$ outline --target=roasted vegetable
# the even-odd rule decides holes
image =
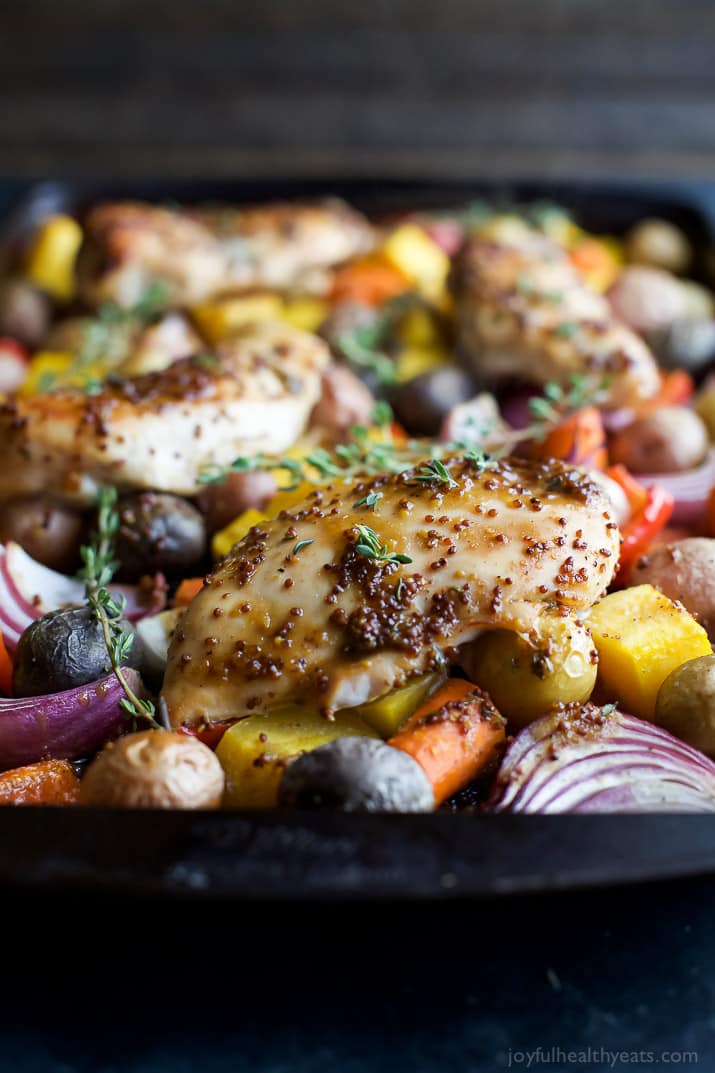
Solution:
[[[658,691],[669,674],[683,663],[712,652],[706,632],[685,609],[674,603],[650,585],[641,585],[605,596],[586,616],[599,657],[599,680],[604,694],[618,699],[624,709],[644,719],[653,719]]]
[[[284,806],[303,808],[332,808],[347,812],[389,812],[410,813],[431,811],[435,805],[431,784],[421,766],[406,753],[376,740],[364,737],[343,737],[330,742],[302,755],[288,764],[280,781],[278,803]]]
[[[463,663],[470,677],[489,693],[498,709],[515,726],[520,727],[545,714],[557,703],[584,702],[590,697],[596,682],[598,657],[590,631],[576,619],[543,615],[527,639],[506,630],[490,631],[473,643]]]
[[[640,221],[627,233],[625,247],[628,260],[640,264],[662,269],[677,274],[683,274],[688,271],[692,260],[692,249],[688,238],[678,227],[663,219],[649,218]]]
[[[15,653],[13,681],[14,694],[19,697],[42,696],[49,693],[57,693],[96,681],[110,671],[110,662],[102,629],[88,606],[50,612],[30,625],[22,634]],[[140,669],[142,661],[141,645],[135,635],[133,644],[122,665]],[[132,634],[133,628],[127,621],[121,625],[125,632]]]
[[[75,264],[82,238],[82,229],[75,219],[66,215],[58,214],[46,218],[38,229],[27,257],[25,271],[30,280],[52,296],[62,301],[66,301],[73,297],[75,290]]]
[[[211,548],[214,559],[222,559],[238,541],[242,540],[253,526],[258,525],[268,517],[262,510],[250,508],[243,512],[226,526],[212,535]]]
[[[160,493],[147,492],[123,497],[118,504],[120,524],[116,542],[116,554],[120,564],[122,576],[128,580],[137,580],[143,575],[160,571],[167,574],[189,572],[202,561],[206,547],[206,531],[201,513],[191,504],[181,497]]]
[[[44,496],[31,496],[24,498],[10,500],[3,504],[0,513],[0,544],[15,540],[35,560],[58,571],[69,572],[77,568],[79,560],[79,548],[86,529],[84,515]]]
[[[422,295],[436,304],[441,304],[445,300],[447,279],[450,267],[450,259],[429,234],[417,224],[407,223],[401,225],[390,234],[384,244],[382,252],[385,257],[400,273],[414,284]]]
[[[709,654],[689,661],[676,668],[663,682],[657,696],[654,722],[685,742],[709,756],[715,759],[715,655]]]
[[[283,302],[279,295],[271,293],[221,298],[194,306],[191,311],[191,315],[200,332],[209,343],[217,343],[237,330],[257,321],[279,319],[283,309]]]
[[[226,773],[225,805],[235,808],[259,808],[272,807],[277,803],[278,787],[287,763],[291,759],[337,738],[349,736],[378,737],[377,733],[365,722],[348,710],[338,714],[334,720],[327,720],[323,716],[295,706],[264,714],[251,715],[240,720],[224,734],[216,753]]]
[[[667,473],[690,470],[702,462],[708,451],[708,437],[706,427],[698,415],[688,408],[679,406],[664,406],[641,418],[613,436],[610,446],[610,455],[613,462],[623,464],[635,474],[648,474]]]
[[[274,496],[277,490],[276,482],[271,473],[259,470],[231,473],[220,483],[206,487],[199,496],[197,502],[204,516],[208,532],[212,534],[225,528],[244,512],[250,509],[263,510],[266,505]]]
[[[351,710],[353,714],[358,715],[385,739],[396,733],[402,723],[408,718],[443,681],[444,675],[438,673],[417,676],[404,686],[391,691],[382,697]]]
[[[695,374],[710,364],[715,358],[715,321],[709,317],[689,317],[677,320],[659,331],[649,334],[648,341],[662,368],[669,369],[683,368]]]
[[[438,364],[435,368],[401,384],[391,395],[391,402],[398,420],[411,434],[432,436],[437,435],[447,414],[455,407],[473,397],[478,392],[478,384],[472,375],[454,364]]]
[[[149,730],[128,735],[116,742],[109,743],[87,768],[81,783],[80,804],[107,807],[178,809],[208,809],[220,806],[224,784],[223,770],[214,753],[196,738],[160,730]]]
[[[45,760],[28,766],[12,769],[0,775],[0,805],[71,805],[77,803],[79,796],[80,782],[71,764],[65,760]]]
[[[0,336],[7,336],[17,340],[26,347],[35,350],[43,341],[49,328],[51,315],[51,304],[46,294],[24,279],[9,279],[0,286]]]
[[[636,585],[649,584],[660,590],[668,597],[683,604],[707,631],[711,641],[715,640],[715,539],[703,537],[692,537],[673,543],[665,544],[651,550],[637,561],[631,573],[631,579]]]
[[[451,680],[419,708],[388,744],[409,754],[420,765],[430,782],[437,805],[469,784],[498,758],[505,741],[505,721],[493,705],[488,695],[471,683],[458,680]]]

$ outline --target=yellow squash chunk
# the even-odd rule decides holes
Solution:
[[[26,275],[31,281],[57,299],[64,301],[73,297],[75,290],[75,262],[83,237],[82,229],[76,220],[69,216],[59,214],[48,217],[39,227],[29,252],[25,267]]]
[[[417,307],[407,311],[400,321],[396,328],[396,334],[401,343],[408,347],[427,347],[440,348],[443,344],[442,332],[435,316],[427,307]]]
[[[224,298],[199,304],[192,308],[191,315],[199,330],[209,343],[219,342],[235,331],[251,323],[266,320],[280,319],[283,309],[283,302],[280,296],[273,294],[254,294],[237,297]]]
[[[435,368],[446,363],[449,359],[447,351],[442,348],[434,347],[423,347],[411,346],[401,350],[398,356],[396,364],[396,375],[398,382],[406,382]]]
[[[226,556],[233,546],[247,534],[252,527],[267,519],[267,514],[250,507],[228,525],[214,534],[212,540],[212,556],[217,560]]]
[[[658,691],[665,678],[680,665],[697,657],[711,653],[711,646],[706,632],[685,609],[674,603],[650,585],[641,585],[610,594],[592,609],[587,619],[599,657],[599,679],[606,693],[628,712],[646,719],[653,719]]]
[[[37,351],[29,363],[26,377],[18,393],[23,396],[29,396],[49,389],[58,384],[71,366],[74,359],[72,354],[63,352],[43,351]]]
[[[369,703],[352,709],[353,713],[359,716],[384,738],[389,738],[395,734],[401,725],[444,680],[445,675],[436,673],[418,676],[404,686],[393,690],[381,697]]]
[[[450,264],[449,257],[424,229],[415,224],[404,224],[391,233],[384,244],[382,252],[390,264],[416,285],[422,294],[432,301],[439,302],[445,293]]]
[[[330,305],[325,301],[315,298],[306,297],[287,300],[284,305],[280,315],[282,320],[301,330],[314,333],[326,319],[330,312]]]
[[[339,737],[354,736],[378,737],[378,733],[350,711],[338,713],[333,721],[295,706],[264,714],[255,714],[239,721],[225,733],[216,752],[226,774],[225,806],[232,808],[267,808],[276,807],[279,783],[284,769],[290,759]]]

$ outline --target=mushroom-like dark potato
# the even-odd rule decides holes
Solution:
[[[478,390],[478,384],[470,373],[456,365],[444,364],[407,381],[396,389],[390,399],[397,418],[411,434],[431,436],[437,435],[447,414],[457,406],[473,398]]]
[[[111,667],[102,628],[88,607],[53,610],[31,624],[20,637],[14,660],[13,687],[15,695],[20,697],[37,696],[64,691],[95,681],[109,673]],[[141,668],[142,656],[141,646],[135,634],[133,644],[123,664],[137,669]],[[127,622],[122,622],[122,630],[133,635],[133,627]]]
[[[213,751],[193,736],[161,730],[149,730],[130,734],[107,745],[89,766],[82,780],[79,804],[112,807],[175,809],[207,809],[220,807],[224,786],[224,771]]]
[[[0,544],[15,540],[33,558],[47,566],[62,572],[70,572],[77,567],[79,560],[79,550],[85,530],[85,520],[80,513],[40,495],[13,499],[3,504],[0,513]]]
[[[116,543],[116,554],[121,566],[122,576],[127,580],[137,580],[143,575],[159,571],[171,575],[191,571],[203,558],[206,547],[206,531],[202,515],[196,507],[180,497],[163,493],[145,492],[122,497],[117,506],[120,523]]]
[[[279,805],[308,809],[331,808],[349,812],[395,812],[404,813],[433,811],[434,794],[428,778],[418,763],[408,754],[373,738],[344,736],[304,754],[289,764],[283,775],[279,790]]]
[[[277,485],[271,473],[259,470],[231,473],[220,483],[208,486],[198,496],[197,502],[204,515],[206,526],[210,533],[214,533],[230,523],[246,510],[250,508],[262,510],[277,491]]]

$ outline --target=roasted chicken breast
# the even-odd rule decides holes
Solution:
[[[638,335],[615,319],[605,298],[589,289],[569,261],[563,249],[537,231],[527,232],[517,238],[496,240],[477,235],[468,239],[457,257],[453,272],[459,352],[484,382],[493,383],[516,378],[538,384],[554,381],[565,384],[573,373],[593,375],[594,389],[601,387],[610,407],[628,407],[655,394],[660,385],[656,363],[648,347]]]
[[[226,464],[242,453],[282,452],[300,436],[321,393],[322,377],[331,360],[327,346],[316,337],[282,324],[263,322],[219,346],[216,356],[201,355],[176,361],[168,369],[129,380],[106,381],[95,396],[69,389],[7,401],[0,408],[0,438],[4,448],[4,464],[0,471],[0,500],[43,491],[79,503],[91,502],[99,485],[110,484],[123,489],[153,489],[187,495],[199,491],[198,478],[208,463]]]
[[[140,302],[150,286],[161,283],[167,307],[186,306],[225,293],[254,288],[289,289],[306,285],[311,272],[332,267],[371,248],[374,232],[366,218],[340,200],[311,204],[280,204],[242,208],[171,209],[139,202],[112,202],[94,207],[85,221],[85,239],[78,260],[78,280],[81,297],[91,305],[110,300],[128,309]]]
[[[423,480],[419,470],[368,479],[350,488],[344,485],[319,488],[299,507],[253,529],[218,566],[180,622],[171,646],[163,692],[173,725],[216,722],[296,701],[330,712],[371,700],[416,675],[457,657],[457,647],[473,639],[482,628],[499,627],[527,633],[545,609],[565,614],[592,605],[612,579],[619,554],[619,530],[604,492],[583,472],[559,464],[508,458],[483,469],[465,458],[448,459],[449,479]],[[369,492],[380,493],[374,510],[364,503]],[[371,540],[377,555],[364,554]]]

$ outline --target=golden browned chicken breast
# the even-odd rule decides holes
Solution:
[[[316,490],[301,506],[253,529],[220,564],[187,611],[173,638],[163,691],[173,724],[215,722],[297,700],[329,712],[367,702],[410,678],[458,657],[457,647],[473,639],[484,626],[528,632],[544,609],[584,609],[596,601],[613,577],[619,553],[619,531],[602,490],[583,472],[557,464],[507,458],[484,469],[468,459],[454,458],[432,477],[418,470]]]
[[[88,395],[76,389],[8,401],[0,407],[0,438],[4,447],[4,464],[0,469],[0,500],[45,491],[68,500],[91,503],[99,485],[110,484],[123,489],[148,488],[188,495],[199,491],[198,477],[208,463],[229,464],[239,453],[282,452],[300,436],[321,393],[322,376],[331,359],[326,345],[316,337],[282,324],[264,322],[225,342],[214,356],[201,355],[176,361],[168,369],[129,380],[106,381],[97,395]]]
[[[527,231],[515,238],[495,240],[477,235],[468,239],[459,254],[453,274],[459,344],[463,356],[486,383],[517,378],[537,384],[553,381],[565,384],[573,373],[593,375],[594,389],[601,384],[608,406],[628,407],[655,394],[661,384],[654,358],[641,337],[615,319],[605,298],[589,289],[571,264],[562,248],[540,233]]]
[[[140,302],[150,286],[161,283],[166,306],[185,306],[228,292],[257,288],[291,289],[304,284],[312,271],[332,267],[372,247],[373,233],[367,219],[340,200],[311,204],[281,204],[244,208],[178,210],[137,202],[117,202],[100,205],[90,211],[85,223],[85,239],[78,261],[79,290],[83,299],[93,305],[110,300],[127,309]]]

